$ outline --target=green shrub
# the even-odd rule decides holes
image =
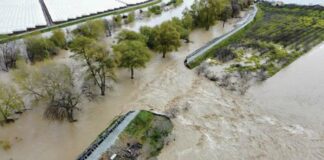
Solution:
[[[94,39],[98,39],[104,36],[106,31],[105,22],[102,20],[91,20],[93,21],[89,21],[79,26],[78,27],[78,28],[72,31],[74,35],[81,35],[90,38]]]
[[[11,149],[11,145],[9,141],[4,141],[0,140],[0,146],[2,146],[3,150],[5,150],[6,151]]]
[[[54,43],[50,40],[42,37],[33,37],[25,40],[26,48],[28,57],[31,62],[41,61],[52,56],[57,54],[58,52],[57,48],[56,48]]]
[[[158,15],[162,13],[162,9],[161,6],[157,5],[150,7],[149,10],[150,12],[156,15]]]
[[[114,24],[116,27],[120,27],[122,24],[122,16],[121,15],[117,15],[113,17]]]
[[[57,47],[62,49],[66,49],[66,45],[67,45],[66,41],[65,34],[61,29],[57,29],[59,30],[54,30],[52,36],[51,35],[50,39],[54,44]]]
[[[135,21],[135,12],[131,12],[130,14],[129,12],[127,19],[127,23],[131,23]]]

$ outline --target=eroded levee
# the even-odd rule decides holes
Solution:
[[[119,117],[105,130],[100,134],[97,138],[76,160],[88,160],[129,159],[137,159],[135,158],[146,159],[155,157],[159,154],[167,140],[166,140],[172,131],[173,127],[171,120],[166,116],[142,110],[143,111],[131,111],[124,115]]]

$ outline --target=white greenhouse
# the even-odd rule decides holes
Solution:
[[[116,10],[130,6],[143,3],[152,0],[1,0],[0,5],[0,35],[9,34],[26,31],[26,30],[35,28],[40,27],[48,26],[52,24],[63,22],[87,16],[98,14],[104,12]]]
[[[19,32],[27,30],[29,28],[35,28],[38,26],[45,26],[47,25],[39,0],[1,0],[0,5],[0,34],[10,34],[14,32]]]

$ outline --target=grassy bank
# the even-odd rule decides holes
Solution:
[[[19,34],[11,35],[10,36],[6,35],[0,35],[0,44],[2,43],[6,43],[6,42],[24,38],[42,33],[48,32],[56,29],[65,27],[73,25],[87,21],[104,17],[112,15],[116,15],[134,11],[140,9],[145,8],[159,3],[163,0],[154,0],[154,1],[147,3],[118,10],[114,11],[108,12],[103,13],[88,17],[81,18],[79,19],[73,20],[59,24],[54,25],[49,27],[44,28],[36,29],[32,31]]]

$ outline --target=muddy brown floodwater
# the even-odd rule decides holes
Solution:
[[[23,114],[16,123],[9,125],[0,128],[0,140],[9,140],[13,147],[8,151],[0,150],[0,159],[9,160],[9,159],[20,160],[33,160],[37,159],[44,160],[68,160],[73,159],[83,151],[96,137],[100,132],[108,126],[115,116],[138,108],[149,109],[154,109],[162,112],[165,105],[175,97],[187,93],[191,87],[193,80],[197,78],[195,73],[185,68],[183,64],[185,56],[197,49],[216,36],[219,36],[232,29],[234,23],[233,19],[224,29],[219,24],[207,32],[203,30],[198,30],[191,34],[191,38],[195,43],[185,44],[176,52],[169,55],[166,59],[162,59],[160,55],[155,56],[146,68],[135,73],[136,79],[132,81],[127,70],[122,70],[118,72],[118,83],[111,92],[98,103],[85,104],[81,113],[77,114],[78,122],[73,124],[52,122],[47,121],[42,118],[44,107],[35,107],[30,111]],[[4,77],[5,73],[0,76]]]
[[[208,31],[195,30],[190,36],[194,43],[185,44],[176,52],[169,54],[166,59],[162,59],[160,55],[154,56],[146,68],[135,72],[135,80],[131,80],[127,70],[119,70],[118,75],[118,82],[112,91],[98,102],[84,104],[81,112],[77,114],[78,122],[72,124],[66,123],[50,122],[42,119],[43,107],[36,107],[32,110],[24,113],[16,123],[0,128],[0,139],[8,139],[12,144],[12,148],[8,151],[0,150],[0,160],[68,160],[75,159],[96,137],[100,132],[106,128],[116,115],[136,109],[145,109],[160,112],[174,108],[180,110],[173,122],[175,126],[174,133],[176,140],[164,149],[158,158],[162,160],[187,160],[226,159],[230,160],[237,159],[271,159],[276,160],[297,159],[323,159],[323,133],[276,117],[272,113],[257,105],[246,97],[239,96],[219,88],[212,82],[203,77],[197,76],[196,71],[188,70],[183,64],[184,58],[213,38],[231,30],[237,20],[232,20],[223,28],[221,22]]]
[[[316,130],[324,132],[324,69],[323,65],[324,59],[324,41],[323,43],[314,48],[307,54],[297,60],[288,67],[282,70],[275,76],[260,84],[253,87],[249,92],[254,101],[267,111],[282,119],[286,120],[292,123],[301,124],[304,126],[316,129]]]

